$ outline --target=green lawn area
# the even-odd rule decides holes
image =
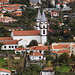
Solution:
[[[7,64],[6,60],[2,59],[2,57],[0,57],[0,68],[7,68]]]
[[[56,67],[56,71],[61,72],[69,72],[71,68],[71,67],[66,66],[62,65],[64,66],[58,66]]]

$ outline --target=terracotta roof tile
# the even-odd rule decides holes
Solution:
[[[11,37],[0,37],[0,41],[3,40],[3,41],[6,40],[13,40],[13,38]]]
[[[5,70],[7,69],[0,68],[0,73],[2,71],[11,73],[11,71],[9,70]]]
[[[51,67],[46,67],[42,70],[53,70],[52,66],[51,68],[49,68]]]
[[[50,46],[33,46],[29,48],[32,50],[40,50],[40,51],[44,50],[48,50],[48,47]]]
[[[57,52],[53,51],[50,52],[57,54]]]
[[[0,41],[0,43],[7,44],[18,44],[17,40],[13,40],[15,41]]]
[[[57,45],[53,45],[53,48],[56,49],[61,49],[66,48],[71,44],[59,44]]]
[[[44,55],[38,52],[35,52],[28,55],[33,56],[42,56]]]
[[[32,35],[40,35],[40,31],[38,30],[29,30],[27,31],[13,31],[13,35],[15,36],[19,36]]]
[[[19,47],[15,49],[15,51],[26,50],[26,48],[20,47]]]
[[[59,51],[58,52],[58,53],[62,53],[66,52],[67,53],[72,53],[70,51],[66,50],[61,50]]]

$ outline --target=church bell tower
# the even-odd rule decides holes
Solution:
[[[41,42],[41,43],[45,44],[43,43],[47,42],[47,25],[48,27],[47,22],[47,17],[46,19],[45,14],[43,10],[42,16],[40,22],[40,30]]]

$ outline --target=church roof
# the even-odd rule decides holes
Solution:
[[[47,17],[46,19],[45,15],[44,11],[43,11],[41,19],[42,22],[47,22]]]
[[[40,31],[38,30],[28,30],[26,31],[13,31],[13,35],[16,36],[22,36],[35,35],[40,35]]]
[[[38,10],[37,19],[41,19],[41,16],[40,9]]]

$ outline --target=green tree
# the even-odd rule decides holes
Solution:
[[[35,46],[39,45],[37,44],[39,43],[35,40],[33,40],[29,43],[28,47]]]
[[[0,43],[0,44],[0,51],[2,46],[3,45],[5,44]]]
[[[70,59],[68,53],[65,53],[61,54],[58,58],[59,63],[69,63],[70,61]]]
[[[70,58],[71,58],[72,61],[75,61],[75,57],[73,53],[72,53]]]

